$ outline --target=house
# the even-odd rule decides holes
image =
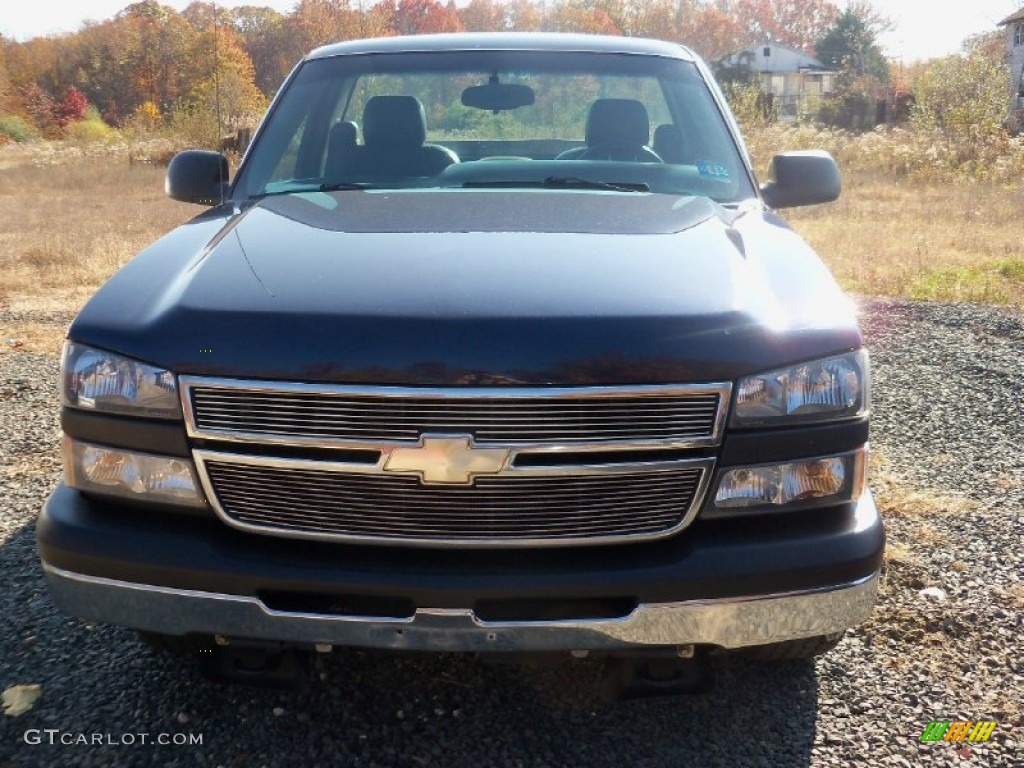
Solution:
[[[998,25],[1006,28],[1006,42],[1008,58],[1012,77],[1011,114],[1019,114],[1024,108],[1024,7],[1001,21]]]
[[[777,109],[780,116],[795,116],[802,101],[808,98],[822,97],[833,92],[839,72],[825,66],[820,60],[804,52],[769,40],[727,56],[717,62],[720,70],[741,71],[756,77],[762,91]]]

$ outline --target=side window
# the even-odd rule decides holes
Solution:
[[[272,172],[269,181],[295,178],[297,175],[299,152],[308,122],[308,115],[303,118],[301,123],[289,141],[277,165]]]

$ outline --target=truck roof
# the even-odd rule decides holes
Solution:
[[[668,57],[691,61],[695,58],[690,50],[679,44],[653,39],[580,34],[499,32],[495,33],[472,33],[415,35],[354,40],[325,46],[316,49],[307,56],[307,60],[355,54],[474,50],[524,50],[635,54]]]

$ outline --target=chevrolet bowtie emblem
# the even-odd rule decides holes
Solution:
[[[415,473],[427,484],[470,484],[476,475],[498,473],[505,467],[510,451],[502,448],[480,448],[475,446],[470,436],[428,436],[422,436],[420,445],[413,447],[401,447],[393,449],[384,464],[384,472]]]

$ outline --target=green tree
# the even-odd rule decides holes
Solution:
[[[884,83],[888,81],[889,71],[886,59],[877,43],[877,36],[884,28],[885,21],[868,13],[867,6],[850,5],[825,32],[815,46],[818,57],[825,65],[853,76],[869,75]]]

